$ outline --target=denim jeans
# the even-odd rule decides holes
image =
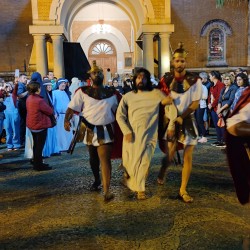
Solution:
[[[224,126],[223,128],[218,127],[217,123],[218,123],[219,118],[217,114],[213,109],[211,112],[211,116],[214,124],[215,130],[216,128],[217,141],[220,142],[224,142],[224,134],[225,130]]]
[[[204,118],[203,120],[205,110],[207,109],[205,108],[198,108],[195,112],[196,119],[198,126],[199,135],[202,135],[204,138],[206,135],[206,130],[204,124]]]

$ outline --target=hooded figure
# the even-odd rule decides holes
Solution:
[[[79,87],[79,83],[80,83],[79,79],[77,77],[73,77],[75,78],[72,78],[70,87],[69,88],[70,93],[71,91],[71,96],[73,97],[75,92]]]
[[[40,73],[38,72],[34,72],[31,77],[31,81],[34,81],[39,83],[40,85],[41,91],[40,96],[42,96],[45,100],[48,104],[49,103],[48,98],[46,92],[45,86],[43,84],[42,78]]]

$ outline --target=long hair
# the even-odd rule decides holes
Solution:
[[[244,87],[249,86],[248,77],[247,75],[243,73],[240,73],[236,75],[235,79],[237,79],[237,77],[239,77],[243,79],[243,85]]]
[[[138,90],[136,84],[136,80],[138,76],[140,73],[144,73],[145,76],[147,81],[146,83],[146,87],[145,90],[152,91],[153,89],[152,83],[151,81],[151,77],[150,79],[151,75],[150,73],[147,69],[143,68],[139,68],[141,69],[138,69],[133,77],[133,87],[132,85],[133,90],[135,93],[139,91]]]

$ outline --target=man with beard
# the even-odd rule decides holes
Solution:
[[[150,72],[144,68],[140,68],[134,76],[133,81],[134,82],[133,86],[134,90],[124,95],[118,107],[116,118],[123,134],[123,139],[122,158],[124,169],[125,167],[124,183],[129,189],[137,193],[137,199],[142,200],[146,199],[145,188],[145,184],[152,156],[153,156],[157,141],[157,134],[159,111],[160,102],[163,105],[172,103],[172,99],[170,97],[166,97],[159,89],[153,89],[150,77]]]
[[[158,176],[158,184],[164,184],[164,176],[167,168],[173,159],[177,143],[178,142],[184,145],[183,164],[181,186],[179,192],[179,198],[184,202],[189,203],[193,201],[193,198],[187,193],[186,189],[192,169],[192,158],[194,146],[197,144],[197,139],[198,133],[196,123],[195,124],[194,112],[199,106],[199,102],[202,96],[202,86],[201,79],[196,75],[185,70],[187,53],[183,48],[183,44],[179,43],[179,48],[175,50],[172,61],[173,71],[165,74],[161,80],[166,89],[169,91],[177,111],[177,117],[170,122],[171,126],[167,128],[167,147],[168,151],[165,158],[162,162],[162,166]]]
[[[96,61],[93,61],[93,65],[89,72],[92,82],[92,86],[87,86],[81,87],[77,90],[68,106],[65,117],[64,124],[65,130],[70,131],[70,121],[72,118],[74,113],[79,114],[81,118],[83,129],[82,133],[83,141],[88,147],[90,159],[90,164],[95,180],[90,189],[92,191],[96,191],[100,190],[101,181],[100,176],[99,165],[101,164],[102,181],[104,192],[104,201],[107,202],[113,199],[114,195],[109,191],[111,176],[111,159],[112,145],[114,141],[114,133],[113,124],[115,120],[115,114],[118,104],[117,91],[113,88],[104,88],[103,83],[104,77],[102,69],[96,65]]]

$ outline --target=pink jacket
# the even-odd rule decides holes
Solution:
[[[34,94],[35,95],[30,95],[27,99],[26,104],[27,112],[26,123],[28,128],[34,130],[38,130],[47,128],[51,127],[51,121],[49,116],[53,114],[53,110],[40,95]]]

